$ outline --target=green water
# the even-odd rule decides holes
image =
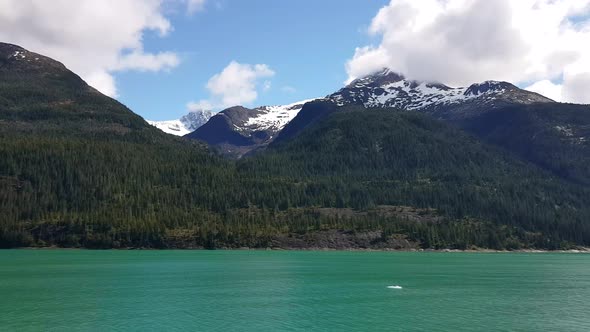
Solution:
[[[0,250],[0,331],[73,331],[80,330],[121,331],[203,330],[218,331],[559,331],[590,331],[590,255],[578,254],[434,253],[348,252],[219,251],[94,251],[72,250]],[[401,285],[403,289],[388,289],[389,285]]]

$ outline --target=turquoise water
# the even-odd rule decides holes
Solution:
[[[95,251],[73,250],[0,250],[0,331],[151,331],[174,330],[225,331],[568,331],[590,331],[590,255],[578,254],[341,252],[245,251]],[[386,288],[398,284],[402,289]]]

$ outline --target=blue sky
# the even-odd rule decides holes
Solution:
[[[210,77],[219,72],[232,61],[249,64],[267,64],[276,74],[269,79],[272,84],[268,91],[259,91],[258,98],[251,106],[283,104],[314,97],[326,95],[340,88],[347,77],[345,63],[354,53],[355,47],[372,42],[366,30],[372,18],[389,1],[355,1],[349,0],[295,1],[258,0],[253,1],[222,1],[215,3],[207,3],[204,10],[190,16],[183,12],[174,13],[167,16],[173,27],[173,31],[163,38],[154,32],[145,32],[143,45],[146,51],[155,53],[166,50],[177,52],[181,61],[178,66],[165,72],[144,72],[130,71],[116,72],[119,100],[147,119],[156,120],[174,119],[186,114],[186,102],[208,98],[209,94],[205,86]],[[292,87],[295,91],[284,91],[286,87]]]

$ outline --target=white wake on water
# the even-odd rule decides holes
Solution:
[[[396,285],[390,285],[392,286],[387,286],[387,288],[392,289],[402,289],[402,286]]]

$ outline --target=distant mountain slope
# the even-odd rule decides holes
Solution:
[[[148,120],[147,122],[152,125],[166,133],[178,136],[183,136],[188,134],[194,131],[206,123],[213,115],[211,111],[205,110],[195,110],[197,111],[192,111],[187,114],[176,120],[156,121],[152,121]]]
[[[541,104],[517,105],[508,106],[474,116],[457,119],[453,123],[486,142],[494,144],[512,152],[516,155],[570,181],[590,186],[590,106],[558,103],[543,103]]]
[[[298,102],[286,105],[272,106],[264,106],[252,109],[245,108],[240,106],[232,107],[222,111],[215,115],[205,124],[185,137],[203,141],[216,148],[222,154],[238,158],[255,149],[269,144],[276,136],[280,130],[296,116],[303,106],[308,100]]]
[[[320,120],[327,114],[338,111],[338,106],[349,105],[363,106],[368,111],[385,107],[391,107],[401,110],[414,110],[448,122],[461,128],[485,141],[499,146],[530,162],[568,180],[585,184],[590,184],[590,114],[590,106],[557,103],[536,93],[520,89],[507,82],[488,81],[463,88],[453,88],[440,84],[434,84],[407,80],[402,76],[386,69],[377,73],[355,81],[325,99],[314,104],[307,104],[293,121],[289,123],[275,141],[282,142],[294,137],[305,128]]]
[[[263,154],[240,160],[240,169],[254,172],[258,177],[268,179],[269,183],[292,182],[294,187],[305,191],[298,199],[305,200],[315,196],[333,206],[353,206],[361,209],[377,205],[404,205],[433,208],[455,218],[471,217],[481,220],[491,220],[498,224],[516,227],[523,232],[520,236],[531,236],[538,231],[549,235],[557,222],[562,230],[568,229],[568,236],[556,235],[552,239],[587,238],[590,234],[590,208],[584,205],[590,200],[588,187],[569,184],[536,167],[516,158],[509,153],[481,142],[451,125],[416,112],[402,112],[389,109],[375,109],[369,112],[359,107],[346,107],[325,115],[322,119],[288,140],[274,142]],[[314,103],[317,109],[329,110],[328,104]],[[292,199],[291,204],[300,204],[298,200]],[[575,228],[580,234],[569,232]],[[304,116],[305,108],[298,116]],[[311,188],[307,183],[316,183]]]

